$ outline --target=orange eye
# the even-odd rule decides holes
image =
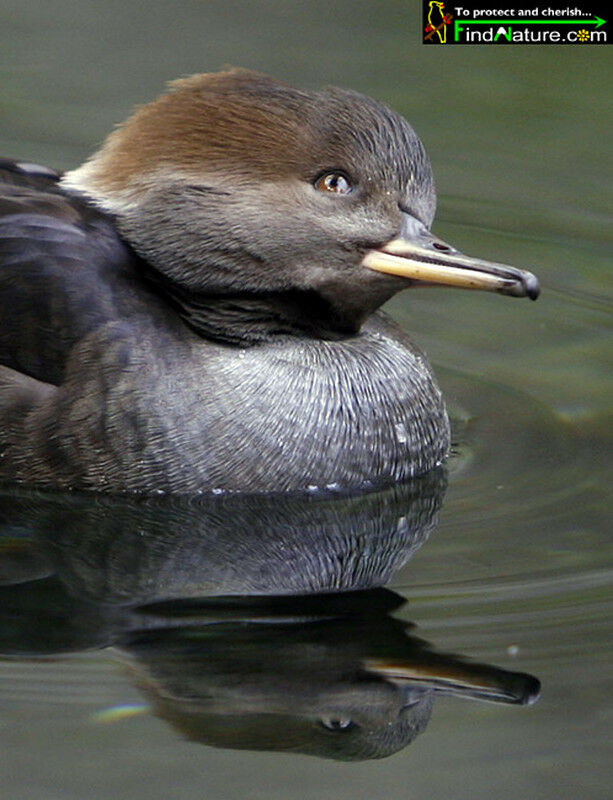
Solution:
[[[343,173],[337,172],[329,172],[318,177],[314,183],[314,187],[320,191],[346,195],[352,191],[352,187],[348,179]]]

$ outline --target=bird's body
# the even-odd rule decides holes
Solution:
[[[412,129],[392,112],[352,92],[301,93],[263,77],[241,71],[189,79],[140,112],[87,164],[64,177],[30,164],[0,162],[0,478],[47,486],[190,493],[216,490],[275,491],[396,481],[428,471],[444,459],[449,449],[449,425],[442,400],[427,361],[397,326],[375,311],[381,303],[412,280],[390,274],[405,257],[398,250],[400,228],[420,236],[420,253],[429,243],[457,262],[468,260],[427,233],[435,205],[428,161]],[[495,290],[516,294],[535,294],[529,279],[504,273]],[[276,123],[300,141],[282,145],[264,126]],[[369,176],[347,179],[351,162],[360,164]],[[432,259],[427,255],[415,268],[430,270]],[[336,121],[326,120],[325,105]]]

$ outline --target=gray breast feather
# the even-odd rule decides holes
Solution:
[[[218,490],[281,491],[334,484],[355,486],[370,480],[397,481],[425,472],[444,459],[449,446],[449,428],[444,406],[427,361],[415,348],[409,349],[396,328],[376,314],[359,336],[336,342],[288,339],[243,350],[206,341],[194,336],[178,338],[126,322],[105,324],[83,340],[71,354],[64,383],[56,393],[44,395],[26,416],[27,437],[13,434],[12,442],[5,442],[0,474],[24,481],[120,490],[192,492]]]

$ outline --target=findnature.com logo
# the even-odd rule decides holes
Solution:
[[[593,3],[588,7],[553,5],[524,6],[520,5],[486,6],[472,0],[456,4],[451,0],[424,0],[423,9],[424,32],[423,37],[424,44],[541,44],[566,44],[579,45],[608,43],[607,21],[603,17],[604,9]]]

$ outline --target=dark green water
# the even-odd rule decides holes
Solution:
[[[335,517],[336,548],[348,520],[361,531],[346,558],[308,560],[322,545],[319,523],[293,509],[294,533],[309,529],[310,546],[275,560],[284,545],[272,536],[264,560],[252,543],[232,539],[241,558],[215,547],[198,561],[167,543],[173,524],[196,536],[194,517],[144,509],[40,509],[35,499],[2,498],[11,527],[2,541],[6,586],[1,590],[0,731],[0,790],[14,800],[105,798],[378,798],[604,798],[610,796],[612,549],[610,529],[611,373],[611,57],[606,47],[479,47],[427,48],[420,45],[417,5],[398,2],[125,2],[5,0],[0,9],[1,154],[64,168],[80,162],[133,104],[153,98],[167,79],[232,63],[259,69],[300,85],[338,84],[355,88],[389,103],[412,121],[431,155],[439,190],[437,233],[466,252],[535,270],[544,288],[537,304],[480,294],[433,290],[401,294],[388,306],[434,361],[455,422],[456,450],[437,527],[428,534],[441,494],[427,486],[425,505],[387,496]],[[447,676],[458,656],[537,677],[543,685],[539,702],[527,708],[438,695],[426,730],[409,746],[382,760],[345,763],[306,756],[216,748],[182,738],[167,720],[150,712],[100,714],[117,706],[149,702],[135,681],[164,683],[171,666],[183,665],[173,695],[190,684],[184,642],[162,632],[194,609],[139,610],[153,599],[235,592],[248,581],[256,592],[349,588],[348,573],[364,586],[385,581],[407,604],[393,600],[395,619],[417,625],[410,631],[442,657]],[[321,669],[321,654],[289,690],[289,666],[276,669],[249,639],[245,652],[272,681],[248,698],[271,696],[287,716],[259,728],[260,743],[297,737],[295,716],[319,705],[305,686]],[[228,635],[265,624],[272,654],[284,653],[275,624],[285,624],[303,665],[315,639],[299,639],[289,621],[327,617],[320,609],[303,606],[229,609],[212,604],[195,615]],[[331,641],[361,643],[374,619],[377,636],[388,629],[386,603],[377,617],[377,595],[351,616],[325,608],[329,617],[342,619]],[[221,680],[216,673],[190,690],[191,702],[201,702]],[[221,638],[205,652],[239,652]],[[405,516],[415,537],[399,538]],[[333,664],[344,664],[338,650],[325,651]],[[417,645],[417,665],[432,664]],[[392,640],[377,643],[388,655]],[[137,639],[134,630],[158,632]],[[13,582],[22,569],[22,592]],[[206,668],[192,656],[197,674]]]

